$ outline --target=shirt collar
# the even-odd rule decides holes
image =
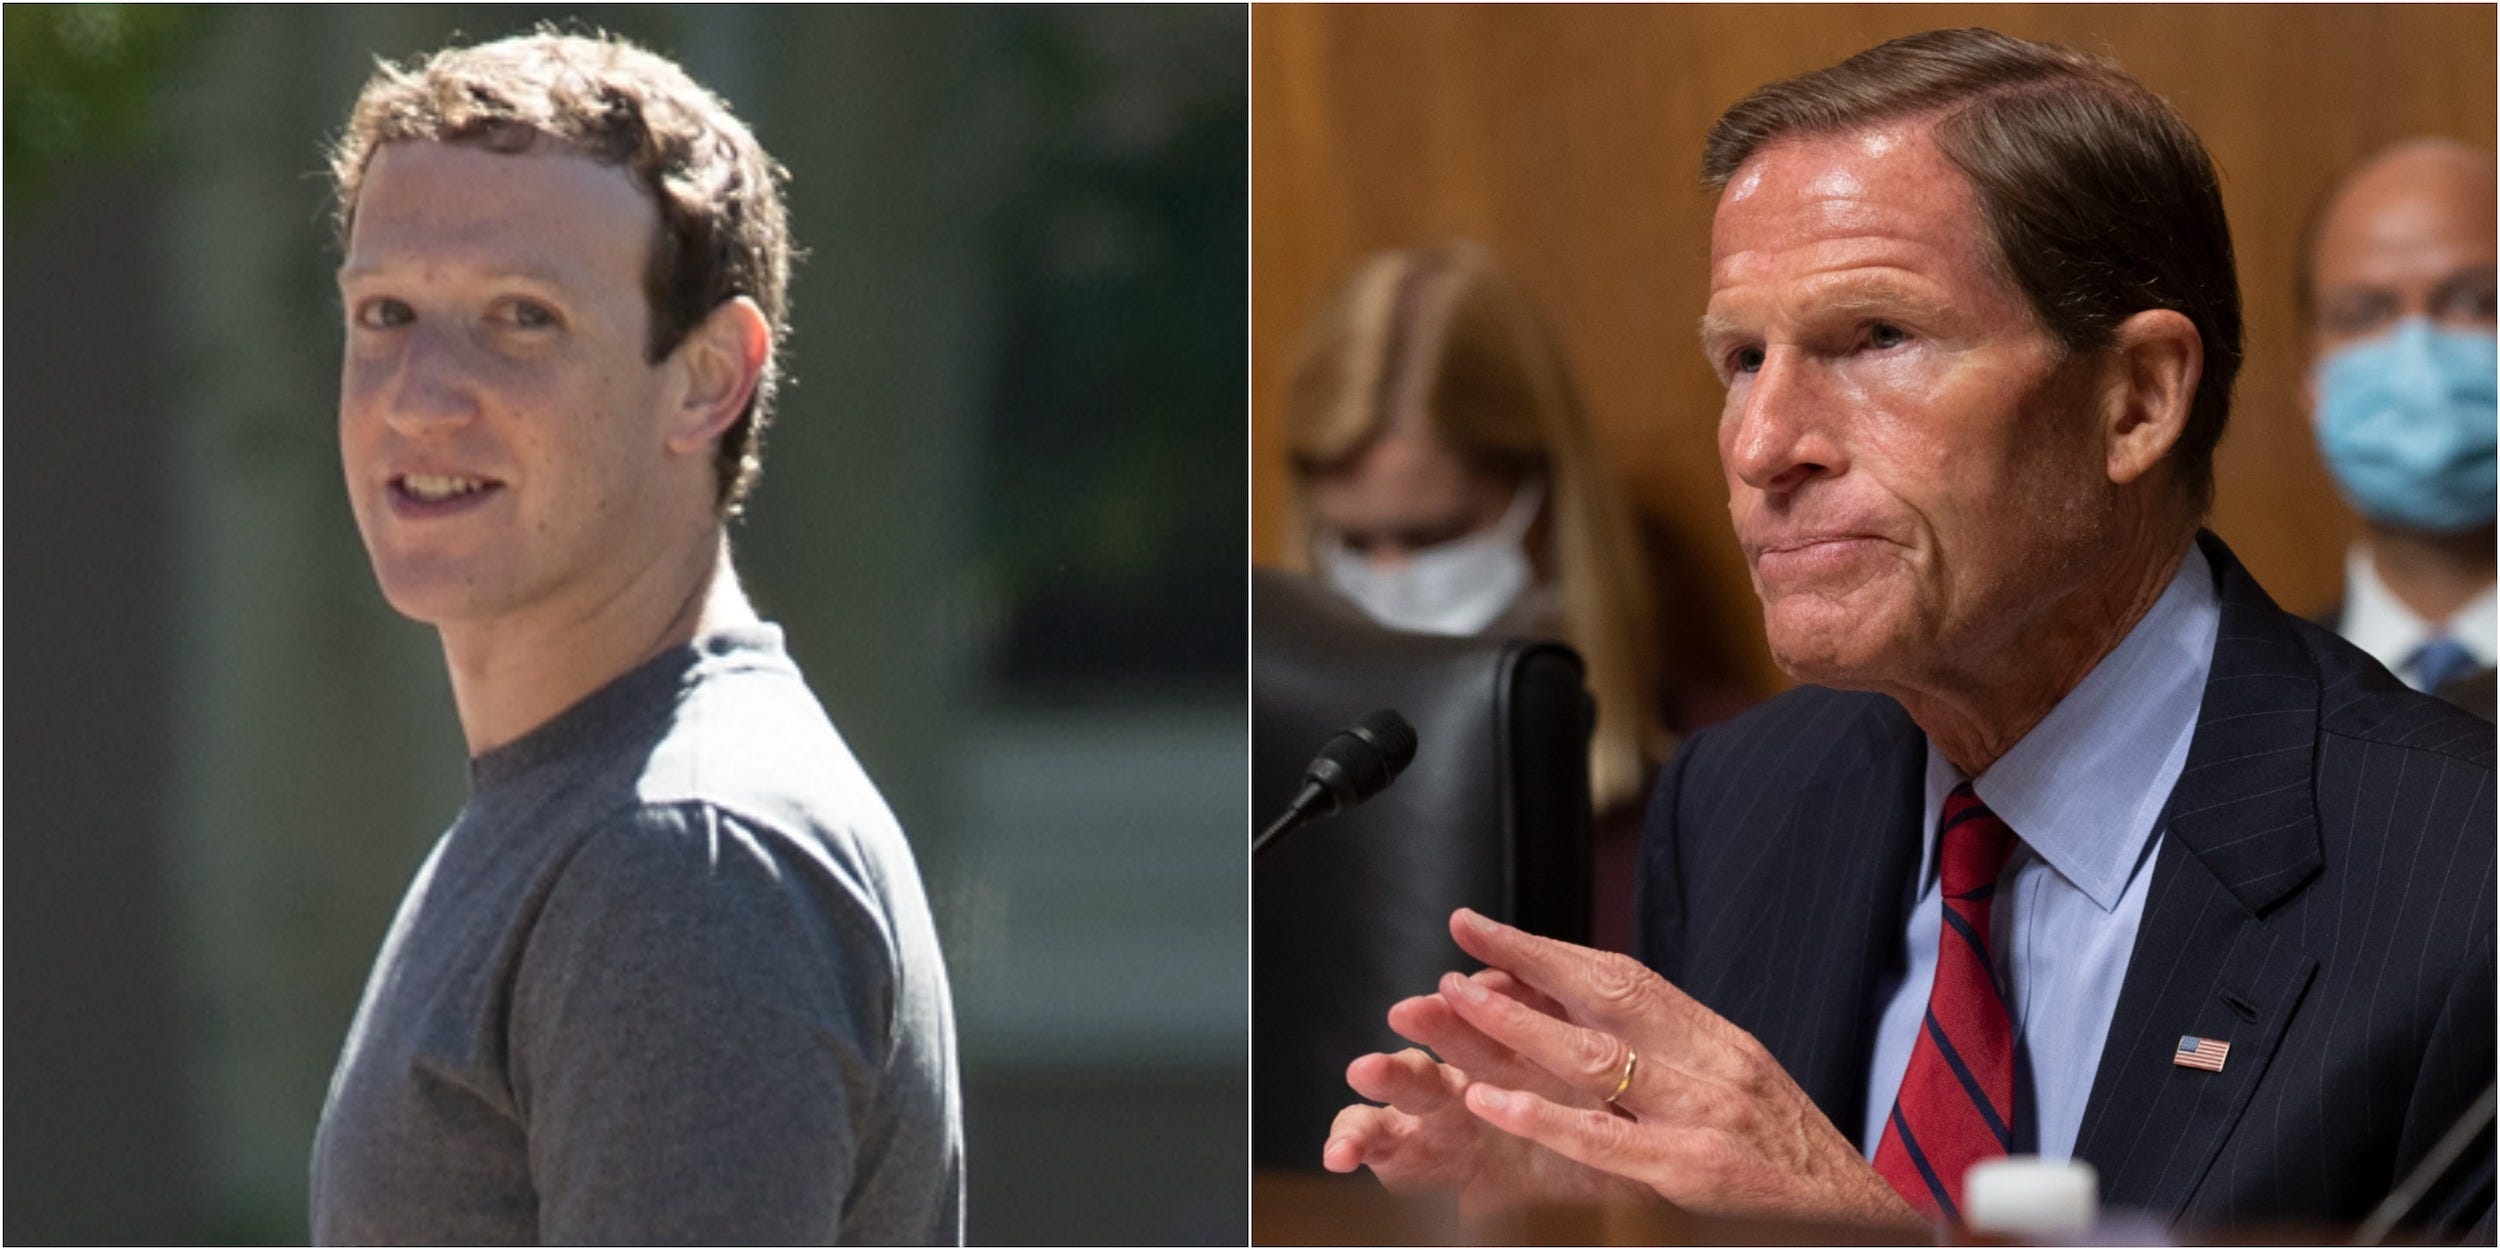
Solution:
[[[2393,671],[2407,663],[2422,644],[2441,632],[2455,639],[2482,667],[2493,667],[2500,652],[2500,611],[2496,611],[2494,587],[2487,585],[2443,622],[2431,622],[2415,614],[2380,580],[2366,545],[2356,543],[2347,552],[2345,600],[2337,631]]]
[[[2141,849],[2168,798],[2169,784],[2156,784],[2181,740],[2193,732],[2219,628],[2220,612],[2211,566],[2192,541],[2168,587],[2122,641],[2031,730],[1978,778],[1973,789],[2022,841],[2105,912],[2114,908],[2141,862]],[[1946,794],[1965,779],[1929,739],[1927,772],[1927,847],[1924,865],[1934,862],[1935,825]]]

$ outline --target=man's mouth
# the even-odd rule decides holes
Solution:
[[[1855,534],[1829,534],[1784,538],[1764,543],[1757,549],[1760,555],[1791,555],[1828,545],[1872,540],[1873,535]]]
[[[503,483],[492,478],[454,474],[410,472],[393,476],[388,483],[393,512],[411,519],[451,516],[479,506],[503,489]]]
[[[449,475],[419,474],[412,473],[395,478],[393,484],[395,489],[419,502],[439,503],[493,488],[498,484],[489,479]]]
[[[1766,542],[1754,550],[1752,562],[1759,584],[1766,589],[1776,586],[1792,587],[1805,582],[1818,582],[1834,576],[1858,576],[1864,572],[1864,560],[1883,544],[1874,535],[1859,533],[1829,533],[1785,536]]]

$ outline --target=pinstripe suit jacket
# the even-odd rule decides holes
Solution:
[[[2494,726],[2410,689],[2335,635],[2281,611],[2212,534],[2199,535],[2217,578],[2222,627],[2185,769],[2171,794],[2148,902],[2075,1148],[2101,1175],[2104,1202],[2206,1230],[2257,1221],[2356,1221],[2402,1177],[2494,1077]],[[1897,982],[1921,839],[1924,737],[1891,698],[1806,687],[1690,739],[1661,776],[1643,838],[1639,953],[1654,969],[1759,1039],[1847,1137],[1858,1140],[1881,988]],[[2220,1074],[2175,1067],[2170,1054],[2183,1034],[2226,1039],[2233,1047]],[[2486,1187],[2464,1219],[2489,1218]]]

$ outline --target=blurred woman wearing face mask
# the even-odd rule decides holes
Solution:
[[[1605,865],[1612,841],[1629,842],[1641,792],[1671,743],[1662,715],[1673,707],[1661,660],[1677,652],[1660,638],[1652,565],[1627,503],[1595,451],[1559,350],[1542,321],[1480,247],[1448,244],[1379,253],[1363,262],[1304,333],[1288,383],[1282,418],[1296,486],[1288,527],[1288,562],[1334,588],[1386,627],[1423,632],[1559,638],[1581,653],[1599,712],[1591,749],[1591,783]],[[1601,935],[1611,909],[1601,888]]]

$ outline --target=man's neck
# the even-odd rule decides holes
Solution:
[[[2032,628],[2007,644],[1982,649],[1993,663],[1983,668],[1956,668],[1915,690],[1889,690],[1964,776],[1976,778],[2043,720],[2134,629],[2172,581],[2193,537],[2181,541],[2169,530],[2158,537],[2147,535],[2134,552],[2112,563],[2113,574],[2032,615]]]
[[[2495,530],[2489,527],[2457,535],[2431,535],[2371,525],[2362,540],[2379,580],[2394,598],[2416,616],[2435,625],[2448,619],[2494,581]]]
[[[588,607],[478,624],[449,624],[440,629],[458,714],[469,754],[474,758],[514,741],[639,665],[706,632],[758,622],[734,575],[725,534],[705,550],[675,565],[655,564],[643,575],[661,584],[632,587]]]

